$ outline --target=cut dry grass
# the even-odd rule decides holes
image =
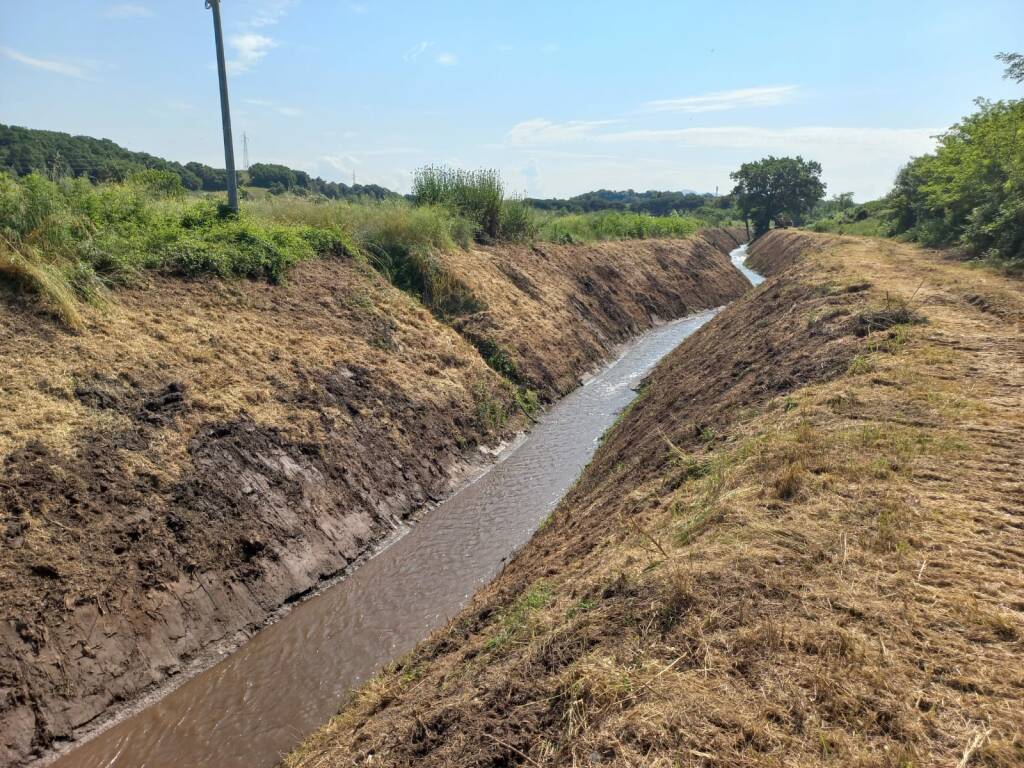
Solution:
[[[1000,317],[961,297],[963,268],[907,246],[820,238],[821,253],[727,311],[658,367],[641,401],[606,439],[590,468],[541,534],[461,616],[376,680],[334,720],[284,761],[291,768],[360,765],[401,766],[562,765],[671,766],[1018,766],[1024,763],[1024,671],[1024,556],[1019,543],[1024,504],[1022,302],[991,275],[981,289],[988,299],[999,296]],[[856,307],[884,304],[884,290],[907,299],[915,293],[927,325],[897,325],[855,336]],[[551,598],[529,612],[529,632],[489,654],[485,648],[542,574]],[[782,318],[775,327],[756,312],[776,295],[783,308],[820,312],[823,302],[846,313],[807,332]],[[710,349],[746,363],[704,402],[707,373],[695,371],[692,392],[683,385]],[[877,287],[863,298],[786,288],[786,281],[862,280],[866,274]],[[848,371],[857,356],[870,363],[870,370]],[[772,352],[753,329],[771,332]],[[900,344],[878,343],[901,328]],[[416,669],[415,683],[402,681],[406,669]],[[724,417],[715,408],[724,398],[730,404]],[[715,440],[700,439],[713,426]]]

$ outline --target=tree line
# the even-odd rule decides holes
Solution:
[[[656,191],[637,192],[631,189],[621,191],[601,189],[568,198],[527,198],[526,202],[538,210],[567,213],[588,213],[600,211],[615,211],[632,212],[656,216],[666,216],[672,213],[690,213],[706,207],[710,208],[727,209],[732,207],[731,197],[717,197],[709,193],[698,193],[690,191]]]
[[[192,191],[224,191],[226,187],[226,171],[197,162],[179,163],[142,152],[131,151],[110,140],[0,124],[0,168],[16,176],[38,173],[53,178],[68,176],[88,179],[94,182],[121,181],[138,170],[153,170],[169,172],[178,176],[184,189]],[[328,181],[278,164],[253,164],[248,171],[239,173],[241,183],[269,189],[272,193],[289,192],[299,195],[320,195],[333,199],[370,197],[376,199],[391,197],[396,193],[378,185],[350,185]]]

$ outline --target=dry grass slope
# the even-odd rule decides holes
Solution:
[[[288,768],[359,766],[822,766],[1019,766],[1024,764],[1024,311],[1019,284],[945,260],[938,253],[872,240],[776,232],[757,245],[754,262],[779,275],[727,310],[665,360],[548,526],[458,618],[364,688],[342,713],[284,761]]]
[[[284,286],[246,280],[183,280],[153,275],[147,285],[113,291],[108,306],[80,305],[78,334],[26,310],[25,299],[0,289],[0,607],[0,764],[11,764],[94,725],[95,718],[182,670],[212,644],[253,632],[278,606],[353,562],[421,505],[444,494],[477,445],[496,443],[526,425],[522,392],[499,375],[459,333],[365,264],[346,258],[307,260],[295,266]],[[628,261],[625,244],[559,250],[559,281],[591,281],[597,296],[576,308],[549,268],[528,264],[529,249],[503,250],[500,260],[513,274],[533,274],[532,297],[489,265],[488,339],[521,337],[508,358],[529,381],[544,382],[543,370],[555,370],[569,383],[610,353],[616,342],[666,316],[725,303],[743,291],[743,283],[724,253],[681,241],[663,245],[660,259]],[[651,268],[675,287],[652,298],[640,290]],[[541,307],[560,321],[530,329],[526,309],[539,317]],[[603,281],[601,267],[616,260],[619,268]],[[0,280],[11,273],[0,253]]]

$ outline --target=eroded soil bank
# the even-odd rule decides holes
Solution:
[[[522,246],[452,255],[451,266],[468,284],[478,281],[483,316],[440,320],[361,264],[343,260],[303,263],[283,287],[244,282],[184,282],[161,278],[145,288],[119,291],[112,307],[89,313],[86,333],[71,336],[28,312],[7,294],[0,295],[0,500],[4,539],[0,557],[0,764],[19,764],[88,729],[111,711],[249,637],[281,606],[353,564],[422,504],[443,497],[468,463],[524,426],[521,386],[532,386],[549,398],[567,390],[629,335],[685,312],[725,304],[747,286],[727,260],[732,235],[714,233],[684,241],[603,244],[542,252]],[[512,364],[500,376],[483,358],[498,351]]]
[[[942,254],[880,240],[775,231],[753,245],[749,265],[774,276],[738,301],[667,356],[545,528],[455,620],[362,689],[356,700],[284,762],[290,768],[337,766],[778,766],[1018,766],[1024,763],[1024,575],[1024,306],[1019,283],[947,260]]]

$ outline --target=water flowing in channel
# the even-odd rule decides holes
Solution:
[[[619,359],[550,409],[530,434],[481,476],[434,509],[407,533],[348,577],[290,611],[281,621],[263,630],[233,654],[148,707],[72,751],[54,764],[63,768],[259,768],[272,766],[304,737],[331,717],[351,690],[453,616],[479,587],[494,577],[512,553],[525,544],[542,521],[552,511],[594,453],[602,435],[635,394],[634,389],[659,360],[716,314],[712,309],[660,326],[631,342]],[[733,261],[753,283],[762,279],[742,266],[746,247],[733,251]]]

